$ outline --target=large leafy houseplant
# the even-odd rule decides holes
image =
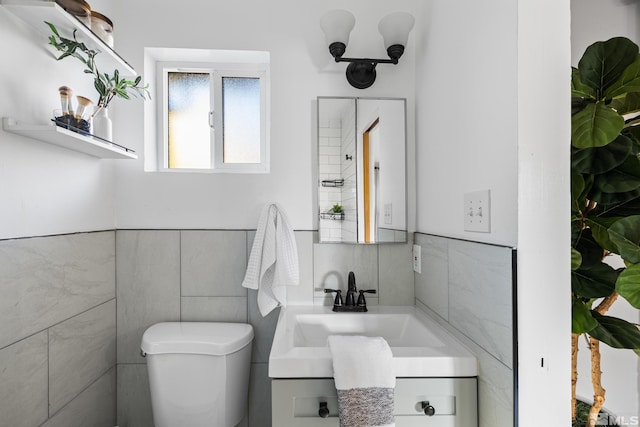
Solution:
[[[591,376],[594,393],[594,399],[586,426],[594,426],[605,399],[605,390],[601,384],[600,342],[615,348],[635,350],[640,356],[640,331],[638,325],[623,319],[605,315],[618,298],[624,298],[635,308],[640,309],[640,60],[638,46],[626,38],[618,37],[602,42],[597,42],[587,48],[577,67],[572,69],[572,121],[571,144],[572,196],[572,386],[575,419],[578,341],[581,334],[587,339],[591,357]],[[618,255],[624,262],[624,268],[614,268],[608,260]]]
[[[68,57],[74,57],[83,63],[86,67],[84,72],[93,76],[94,80],[94,86],[99,96],[97,113],[101,108],[107,108],[114,97],[118,97],[129,100],[132,96],[145,99],[149,95],[148,84],[143,86],[141,76],[136,77],[134,81],[121,77],[119,72],[116,68],[112,74],[104,73],[100,72],[95,61],[95,57],[101,52],[88,48],[84,43],[77,41],[74,30],[73,39],[62,37],[55,26],[49,22],[45,22],[49,27],[52,33],[49,37],[49,44],[62,53],[57,59],[61,60]]]

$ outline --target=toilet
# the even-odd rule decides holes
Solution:
[[[146,357],[155,427],[232,427],[240,423],[246,413],[251,356],[251,345],[254,335],[250,324],[209,322],[163,322],[149,327],[143,335],[141,344],[142,354]]]

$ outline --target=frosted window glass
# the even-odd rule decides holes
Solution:
[[[224,163],[260,163],[261,133],[260,110],[261,103],[260,96],[260,78],[232,77],[223,77],[222,81],[223,101],[223,130],[224,136],[223,149]]]
[[[212,109],[210,105],[210,73],[203,73],[168,72],[168,168],[183,168],[206,169],[211,167],[211,129],[209,125],[209,114]]]

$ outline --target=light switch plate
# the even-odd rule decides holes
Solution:
[[[388,224],[388,225],[392,224],[392,204],[390,203],[384,205],[384,224]]]
[[[491,229],[490,225],[491,221],[490,190],[483,190],[473,192],[465,193],[464,198],[464,230],[466,231],[490,233]]]

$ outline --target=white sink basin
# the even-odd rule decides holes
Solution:
[[[412,306],[371,306],[368,313],[334,313],[330,307],[308,306],[290,306],[281,310],[273,341],[269,362],[269,376],[273,378],[333,378],[332,360],[327,344],[328,335],[348,335],[381,336],[389,343],[394,357],[394,370],[397,377],[462,377],[477,376],[477,360],[470,352],[437,323]]]

